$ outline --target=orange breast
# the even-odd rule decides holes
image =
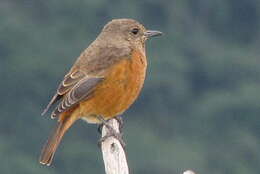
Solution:
[[[145,56],[139,52],[133,52],[131,59],[123,59],[109,70],[107,75],[102,83],[96,87],[93,97],[86,101],[80,104],[80,110],[81,114],[80,115],[84,116],[87,121],[92,122],[96,122],[93,116],[96,115],[100,115],[107,119],[108,119],[121,114],[135,101],[139,94],[144,82],[147,64]]]

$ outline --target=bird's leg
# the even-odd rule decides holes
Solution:
[[[120,142],[123,147],[124,148],[126,144],[125,143],[122,138],[122,134],[120,128],[121,130],[120,126],[121,128],[120,124],[122,124],[122,120],[120,117],[120,121],[117,119],[116,119],[119,123],[119,133],[112,127],[108,124],[106,120],[104,120],[104,118],[100,116],[97,116],[97,118],[103,123],[101,124],[100,124],[98,128],[101,133],[102,133],[102,129],[105,125],[108,130],[106,135],[101,138],[98,142],[98,146],[100,147],[102,142],[106,140],[106,139],[110,137],[114,137]]]
[[[102,129],[104,125],[103,123],[102,123],[98,125],[98,133],[102,134]]]
[[[118,115],[118,116],[114,118],[118,121],[119,125],[119,132],[122,133],[123,125],[123,120],[121,116],[122,115]],[[101,135],[102,133],[102,129],[104,124],[103,121],[107,122],[101,117],[101,119],[99,118],[97,119],[101,120],[102,119],[101,123],[102,121],[102,123],[98,125],[98,131]]]
[[[122,137],[122,133],[117,133],[113,128],[111,129],[107,127],[109,130],[106,135],[101,138],[100,139],[98,142],[98,146],[101,147],[101,143],[104,142],[107,138],[112,137],[116,138],[120,143],[124,149],[125,148],[126,144],[123,139]]]
[[[118,115],[118,116],[114,118],[118,121],[119,125],[119,132],[122,133],[122,130],[124,125],[123,120],[121,116],[122,115]]]

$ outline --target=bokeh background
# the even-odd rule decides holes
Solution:
[[[55,91],[58,84],[78,56],[95,38],[106,23],[114,18],[134,18],[144,24],[147,28],[159,30],[165,33],[163,37],[151,39],[147,44],[147,52],[149,59],[149,68],[145,86],[139,99],[124,115],[125,126],[124,134],[127,145],[129,165],[133,174],[178,174],[187,169],[192,169],[199,174],[260,174],[260,168],[260,56],[260,0],[219,0],[215,1],[201,0],[133,0],[129,1],[113,0],[50,0],[0,0],[0,75],[1,79],[0,96],[0,174],[73,174],[91,174],[104,173],[102,157],[96,141],[101,137],[97,132],[97,125],[89,125],[82,121],[78,121],[65,136],[57,152],[52,167],[41,166],[38,162],[38,157],[42,146],[56,123],[47,116],[43,117],[39,115]]]

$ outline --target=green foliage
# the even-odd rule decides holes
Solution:
[[[101,154],[96,144],[99,137],[95,125],[88,125],[83,122],[76,123],[66,135],[55,157],[53,166],[49,168],[38,164],[38,157],[41,148],[56,121],[40,116],[42,110],[54,92],[59,82],[80,53],[97,36],[103,25],[113,18],[135,18],[144,24],[147,28],[159,30],[165,33],[163,37],[150,40],[147,44],[147,52],[149,59],[149,68],[144,89],[137,102],[124,114],[125,126],[124,130],[129,158],[129,164],[133,173],[161,174],[178,173],[190,168],[199,173],[258,174],[260,170],[260,153],[259,149],[260,141],[259,103],[260,99],[260,78],[259,39],[260,13],[259,0],[221,0],[215,1],[195,0],[178,0],[174,1],[166,0],[157,1],[153,0],[134,0],[130,1],[108,0],[66,0],[62,1],[26,0],[17,1],[13,0],[1,0],[0,5],[0,70],[2,85],[0,92],[1,100],[0,114],[0,173],[11,174],[47,173],[51,174],[62,173],[66,174],[75,173],[104,173]]]

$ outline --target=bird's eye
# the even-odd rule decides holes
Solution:
[[[134,28],[134,30],[133,28],[131,32],[136,35],[139,31],[139,29],[138,28]]]

